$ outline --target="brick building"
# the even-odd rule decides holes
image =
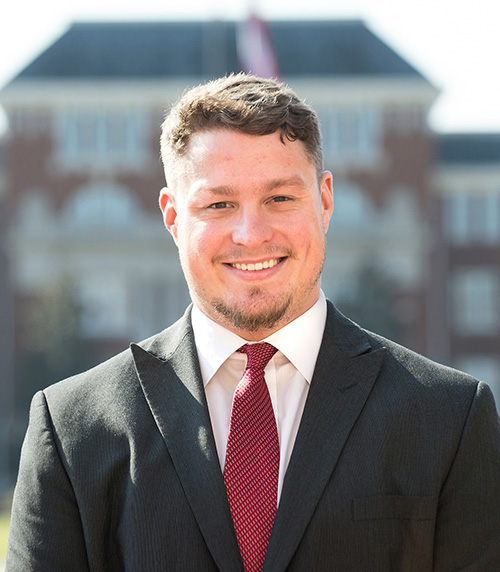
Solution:
[[[0,137],[0,493],[10,484],[9,475],[12,469],[11,459],[9,455],[9,446],[10,434],[13,418],[14,372],[13,354],[14,330],[13,325],[11,289],[9,266],[10,253],[8,249],[9,210],[6,159],[7,148],[5,139]]]
[[[24,330],[19,324],[22,307],[54,284],[69,277],[79,305],[78,325],[84,339],[93,344],[99,358],[165,327],[181,314],[189,299],[174,245],[164,228],[157,206],[158,191],[164,185],[159,155],[159,129],[164,111],[187,87],[224,74],[239,71],[237,22],[198,22],[76,24],[26,68],[0,94],[9,122],[6,196],[11,214],[8,244],[17,350],[23,345]],[[334,172],[336,209],[329,232],[323,290],[355,319],[423,353],[457,365],[477,365],[480,353],[468,356],[477,362],[465,361],[469,339],[447,330],[451,317],[442,313],[448,302],[448,270],[456,248],[448,243],[437,213],[455,191],[452,182],[461,159],[452,159],[453,137],[436,136],[428,129],[427,116],[438,91],[416,70],[359,21],[273,22],[271,26],[281,78],[312,104],[322,121],[326,166]],[[491,282],[457,277],[456,296],[474,296],[475,288],[494,289]],[[473,189],[476,173],[498,179],[490,165],[465,165]],[[491,321],[492,347],[498,347],[498,323]],[[490,249],[490,267],[499,253],[498,245]],[[500,196],[498,184],[487,191]]]
[[[491,384],[499,400],[500,396],[500,134],[449,134],[436,136],[437,159],[434,175],[436,219],[435,232],[439,238],[436,243],[429,282],[434,296],[430,302],[430,332],[429,347],[434,347],[434,358],[469,372]]]

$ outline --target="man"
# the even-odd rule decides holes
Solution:
[[[254,571],[344,571],[362,572],[491,571],[500,569],[500,428],[490,388],[466,375],[431,362],[352,323],[325,300],[320,288],[326,232],[333,209],[332,175],[323,171],[320,134],[316,114],[283,84],[239,74],[190,90],[172,110],[163,125],[162,152],[168,186],[159,195],[165,224],[175,240],[193,302],[182,319],[168,329],[90,371],[50,387],[34,397],[14,499],[7,571]]]

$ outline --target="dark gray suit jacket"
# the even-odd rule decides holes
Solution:
[[[490,388],[461,373],[436,364],[354,325],[329,304],[327,325],[292,457],[289,465],[264,568],[265,572],[320,571],[363,572],[500,571],[500,428]],[[132,572],[203,571],[242,572],[242,567],[213,436],[188,314],[169,329],[85,373],[52,386],[34,396],[15,494],[7,563],[8,572],[128,571]]]

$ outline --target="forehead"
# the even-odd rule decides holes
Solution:
[[[300,141],[294,141],[282,140],[278,131],[267,135],[251,135],[228,129],[215,129],[217,130],[204,131],[193,135],[188,144],[181,164],[186,171],[190,172],[225,170],[237,167],[240,171],[245,170],[254,175],[265,168],[270,169],[301,168],[314,167],[307,154],[304,144]]]
[[[266,186],[269,180],[299,178],[303,180],[305,185],[317,188],[318,180],[315,164],[307,153],[304,143],[300,141],[281,140],[280,131],[267,135],[250,135],[231,129],[217,128],[201,131],[192,135],[182,156],[174,158],[170,165],[166,165],[166,173],[169,187],[177,196],[211,186],[233,186],[242,189],[260,185]]]

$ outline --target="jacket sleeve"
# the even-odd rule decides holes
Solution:
[[[89,569],[82,524],[73,489],[60,457],[44,394],[40,392],[34,396],[31,406],[29,425],[22,449],[17,483],[15,488],[7,554],[6,572],[19,572],[44,571],[59,572],[73,570],[83,572]]]
[[[466,570],[470,572],[483,572],[487,570],[500,570],[500,425],[492,394],[487,384],[479,383],[465,424],[457,453],[442,489],[436,525],[434,560],[434,572],[450,572],[460,570]]]

